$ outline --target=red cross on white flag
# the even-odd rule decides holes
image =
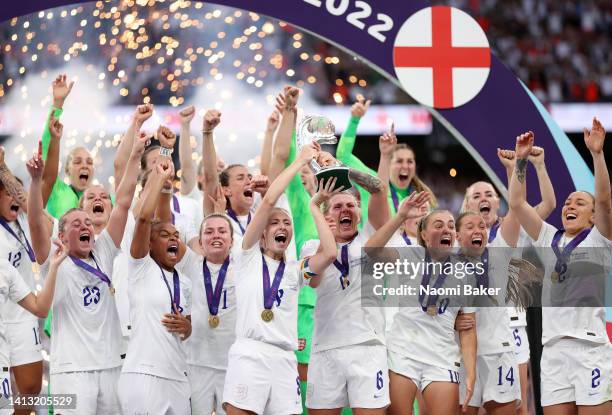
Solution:
[[[465,104],[478,94],[486,82],[490,69],[490,49],[485,33],[476,21],[466,13],[456,8],[444,6],[436,6],[422,9],[408,18],[401,27],[395,40],[393,53],[394,65],[397,76],[406,92],[421,104],[441,109],[452,108]]]

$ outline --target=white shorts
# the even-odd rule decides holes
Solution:
[[[297,361],[294,353],[269,344],[249,339],[239,338],[231,347],[228,354],[228,365],[223,394],[223,404],[228,403],[235,407],[260,414],[286,415],[302,413],[300,384],[297,369]]]
[[[520,379],[518,365],[514,353],[511,351],[504,353],[477,356],[477,375],[473,395],[468,406],[477,407],[481,407],[486,403],[492,401],[499,403],[506,403],[519,400],[519,403],[521,398]],[[465,383],[465,367],[460,368],[460,401],[462,404],[466,396]]]
[[[512,335],[514,347],[515,356],[518,364],[522,364],[527,363],[530,359],[530,351],[529,340],[526,331],[526,326],[520,326],[516,327],[512,327],[510,328]]]
[[[561,339],[544,345],[541,362],[541,406],[549,406],[569,402],[574,402],[578,405],[598,405],[612,399],[612,343],[599,344],[577,339]]]
[[[122,415],[160,414],[175,415],[188,415],[191,413],[190,402],[190,388],[189,383],[155,376],[147,374],[135,373],[121,373],[119,380],[119,398]]]
[[[4,366],[5,365],[0,364],[0,415],[12,415],[13,410],[8,408],[10,404],[9,397],[12,395],[11,390],[11,378],[9,369],[8,365]]]
[[[395,373],[411,379],[416,385],[421,392],[432,382],[447,382],[459,384],[459,372],[421,362],[409,358],[389,350],[388,353],[388,362],[389,370]]]
[[[16,323],[6,323],[6,336],[10,349],[10,354],[9,358],[11,367],[23,365],[30,363],[37,362],[42,360],[42,356],[41,352],[42,348],[39,329],[39,323],[37,319]]]
[[[191,405],[192,415],[210,415],[213,411],[217,414],[224,415],[225,411],[222,408],[223,390],[226,374],[226,370],[215,369],[207,367],[194,365],[189,365],[188,370],[188,377],[191,389]]]
[[[64,415],[74,414],[77,415],[83,414],[112,415],[119,413],[119,403],[117,395],[117,385],[121,368],[119,367],[110,369],[91,371],[60,373],[50,375],[50,385],[52,394],[76,394],[76,409],[64,409],[55,412]]]
[[[312,353],[308,367],[308,377],[306,405],[309,409],[330,409],[347,407],[356,408],[385,408],[390,404],[389,393],[389,383],[386,350],[385,346],[378,344],[374,345],[355,345]]]

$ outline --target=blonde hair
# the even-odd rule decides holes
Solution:
[[[495,188],[492,183],[485,181],[478,181],[471,184],[471,185],[467,187],[464,195],[464,199],[461,208],[460,213],[466,212],[468,208],[467,207],[467,206],[469,199],[474,187],[478,184],[487,184],[491,186],[496,196],[499,200],[499,196],[496,189]]]
[[[418,224],[417,231],[417,240],[419,245],[427,248],[427,246],[421,235],[427,228],[428,223],[431,217],[435,214],[444,212],[449,214],[454,218],[451,212],[445,209],[437,209],[432,211],[420,220]]]
[[[72,149],[66,157],[64,170],[66,175],[69,175],[69,167],[72,162],[73,156],[74,158],[74,153],[78,150],[84,150],[89,154],[87,155],[91,156],[90,152],[84,147],[80,146]]]

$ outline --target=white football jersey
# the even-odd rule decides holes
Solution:
[[[219,319],[219,325],[213,328],[209,323],[210,314],[204,281],[203,262],[203,257],[195,253],[188,248],[186,254],[176,268],[192,280],[192,334],[186,341],[188,348],[188,363],[192,365],[203,366],[226,371],[228,350],[235,340],[235,331],[237,311],[234,261],[230,257],[230,263],[221,289],[217,315]],[[222,264],[214,264],[207,260],[207,265],[210,271],[213,293],[216,286]]]
[[[293,261],[287,261],[277,294],[272,305],[273,319],[268,322],[263,321],[262,314],[264,307],[263,278],[263,256],[258,242],[250,250],[241,250],[235,261],[235,278],[237,309],[236,334],[237,338],[247,338],[274,345],[286,351],[292,351],[297,350],[297,305],[298,293],[301,283],[299,262]],[[280,262],[265,256],[265,260],[268,267],[271,287]]]
[[[473,307],[450,306],[449,298],[436,298],[436,314],[432,317],[423,310],[419,304],[418,295],[406,295],[400,299],[400,310],[395,316],[391,328],[387,334],[387,348],[396,353],[421,362],[456,371],[460,368],[461,355],[454,328],[455,321],[459,312],[472,313],[477,309]],[[417,263],[422,261],[425,256],[425,250],[421,247],[401,250],[401,259]],[[450,276],[446,278],[440,288],[448,288],[460,285],[466,279],[460,280]],[[434,286],[439,277],[431,276],[430,285]],[[416,276],[417,281],[422,281],[422,274]],[[428,300],[426,294],[422,300],[425,305]]]
[[[53,314],[52,325],[50,374],[80,371],[101,370],[121,366],[121,331],[115,301],[107,283],[88,271],[79,267],[68,257],[59,266],[52,309]],[[95,239],[92,257],[82,260],[93,267],[98,267],[112,281],[113,262],[119,251],[106,229]],[[41,274],[46,278],[50,268],[51,251],[41,269]]]
[[[171,313],[172,307],[172,302],[175,297],[174,274],[162,268],[148,255],[140,259],[128,258],[128,290],[132,328],[126,357],[123,366],[122,373],[136,373],[147,374],[168,379],[187,382],[187,350],[186,346],[177,333],[170,333],[161,322],[165,314]],[[191,279],[177,270],[179,278],[180,306],[181,314],[186,316],[191,314]]]
[[[364,307],[362,303],[362,278],[361,268],[365,258],[362,254],[362,249],[370,236],[366,234],[368,227],[364,226],[363,230],[349,243],[337,244],[338,252],[336,261],[342,264],[342,248],[346,246],[349,271],[348,276],[344,276],[333,262],[323,273],[320,284],[316,287],[317,297],[317,305],[314,310],[314,326],[312,338],[312,351],[316,352],[369,342],[384,344],[385,319],[382,303],[375,307]],[[311,250],[302,249],[303,257],[315,255],[319,243],[305,246]],[[367,275],[363,278],[373,278]]]
[[[555,227],[543,221],[538,239],[533,242],[533,246],[541,248],[550,248],[545,251],[541,250],[541,258],[545,265],[544,280],[542,294],[542,322],[543,326],[542,343],[544,345],[553,340],[566,336],[598,343],[605,343],[609,341],[607,335],[606,329],[605,308],[580,306],[572,307],[546,307],[563,295],[569,295],[564,290],[563,283],[552,282],[552,275],[556,261],[556,257],[551,247],[554,235],[558,231]],[[568,272],[571,276],[573,270],[583,270],[591,264],[597,266],[602,275],[595,275],[591,281],[586,278],[581,279],[578,286],[574,286],[573,290],[594,288],[598,291],[598,287],[588,287],[590,281],[596,284],[606,280],[610,274],[610,269],[612,253],[612,242],[604,237],[597,228],[593,227],[588,235],[573,252],[568,262]],[[558,243],[561,250],[572,240],[564,235]],[[570,278],[565,280],[566,285],[573,280]]]
[[[502,353],[512,350],[512,340],[507,325],[508,307],[505,307],[505,299],[508,276],[508,267],[514,251],[506,243],[500,230],[492,242],[487,244],[489,256],[488,261],[488,269],[489,287],[501,288],[499,295],[492,298],[481,297],[477,299],[485,302],[482,307],[478,307],[476,313],[477,335],[478,343],[477,354],[482,355]]]
[[[19,273],[32,292],[36,290],[36,282],[33,270],[33,264],[28,255],[28,243],[31,248],[31,238],[26,213],[20,212],[16,221],[6,223],[19,239],[12,235],[2,226],[0,226],[0,258],[8,261]],[[6,323],[15,323],[35,320],[38,318],[13,302],[8,300],[1,309],[0,313]]]
[[[191,198],[177,193],[173,195],[171,203],[171,212],[176,215],[181,215],[188,219],[191,223],[190,227],[194,230],[196,235],[199,235],[199,230],[203,217],[202,202],[199,203]]]
[[[25,298],[25,297],[32,292],[19,273],[10,262],[2,258],[0,261],[0,306],[4,307],[9,302],[14,303],[17,307],[22,308],[17,303]],[[6,336],[5,323],[7,322],[3,313],[0,318],[0,368],[10,366],[9,359],[9,352],[10,348]],[[34,337],[37,334],[33,333]]]

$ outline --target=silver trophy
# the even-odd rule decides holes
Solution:
[[[321,145],[328,144],[336,144],[338,140],[335,135],[335,127],[329,118],[316,115],[308,115],[301,120],[297,127],[296,137],[298,149],[315,142]],[[318,184],[322,178],[325,182],[332,177],[336,177],[336,181],[335,188],[344,187],[345,190],[352,187],[349,177],[349,168],[344,166],[336,159],[330,156],[325,158],[326,164],[322,166],[314,159],[310,161],[310,166],[317,179]]]

